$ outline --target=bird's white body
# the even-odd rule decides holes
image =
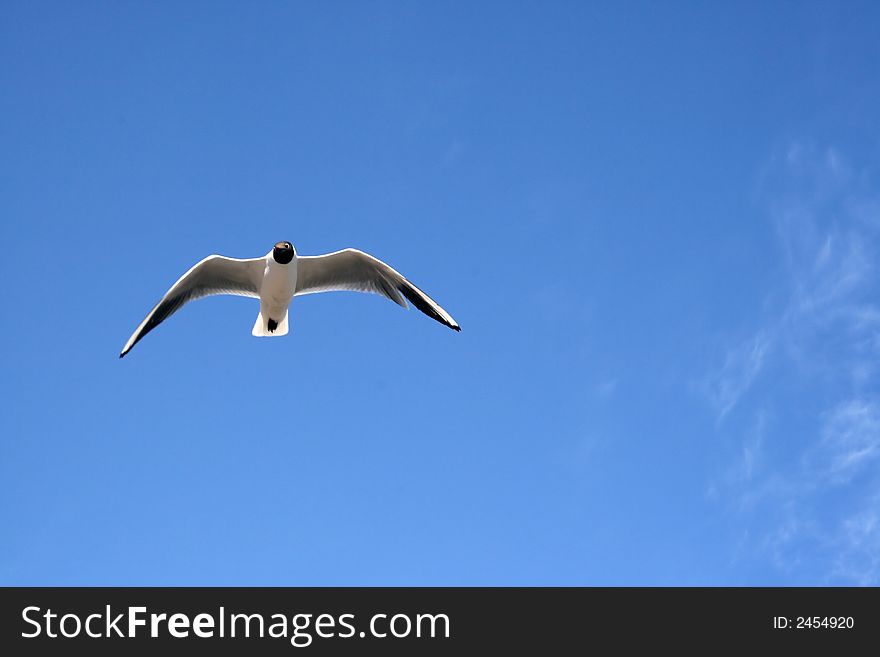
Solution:
[[[273,259],[271,251],[266,255],[266,263],[259,291],[260,310],[251,334],[258,337],[279,336],[285,335],[289,332],[288,309],[296,290],[297,272],[297,259],[295,255],[289,264],[280,264]],[[278,325],[276,329],[270,330],[269,323],[270,319],[276,321]]]
[[[121,351],[120,358],[126,355],[139,340],[188,302],[210,295],[225,294],[259,298],[260,310],[252,331],[253,336],[284,336],[289,331],[289,306],[294,296],[341,290],[373,293],[383,296],[405,308],[411,303],[423,313],[458,332],[461,328],[450,315],[425,293],[385,263],[361,251],[348,249],[320,256],[297,256],[292,244],[280,241],[264,258],[238,259],[215,255],[207,257],[188,270],[168,291],[138,326]]]

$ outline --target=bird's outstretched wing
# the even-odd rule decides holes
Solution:
[[[130,337],[120,353],[120,359],[124,356],[148,333],[188,302],[207,296],[225,294],[254,297],[259,297],[259,289],[266,264],[265,258],[247,259],[234,259],[212,254],[196,264],[179,279],[148,314]]]
[[[330,254],[298,257],[297,272],[296,296],[321,292],[345,290],[379,294],[406,308],[408,300],[418,309],[435,320],[457,331],[461,330],[457,322],[437,303],[398,272],[383,262],[361,251],[354,249],[347,249]]]

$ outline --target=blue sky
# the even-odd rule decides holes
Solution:
[[[410,3],[3,3],[0,24],[0,203],[5,293],[0,429],[0,584],[59,585],[781,585],[880,584],[880,313],[877,265],[880,239],[880,13],[875,3]],[[255,257],[286,238],[306,255],[355,246],[389,262],[440,302],[463,326],[461,335],[374,296],[338,293],[296,299],[287,338],[259,341],[249,335],[258,307],[252,299],[216,297],[187,306],[120,361],[117,352],[143,316],[180,274],[208,253]]]

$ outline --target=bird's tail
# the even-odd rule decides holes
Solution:
[[[282,319],[280,320],[268,317],[261,308],[252,330],[252,335],[258,337],[275,337],[287,335],[289,329],[288,324],[288,313],[286,310]]]

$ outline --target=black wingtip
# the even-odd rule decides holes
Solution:
[[[451,322],[445,318],[430,305],[427,295],[416,286],[409,281],[403,280],[397,287],[398,291],[411,303],[424,314],[458,332],[462,331],[454,321]],[[394,298],[389,294],[389,298]]]

